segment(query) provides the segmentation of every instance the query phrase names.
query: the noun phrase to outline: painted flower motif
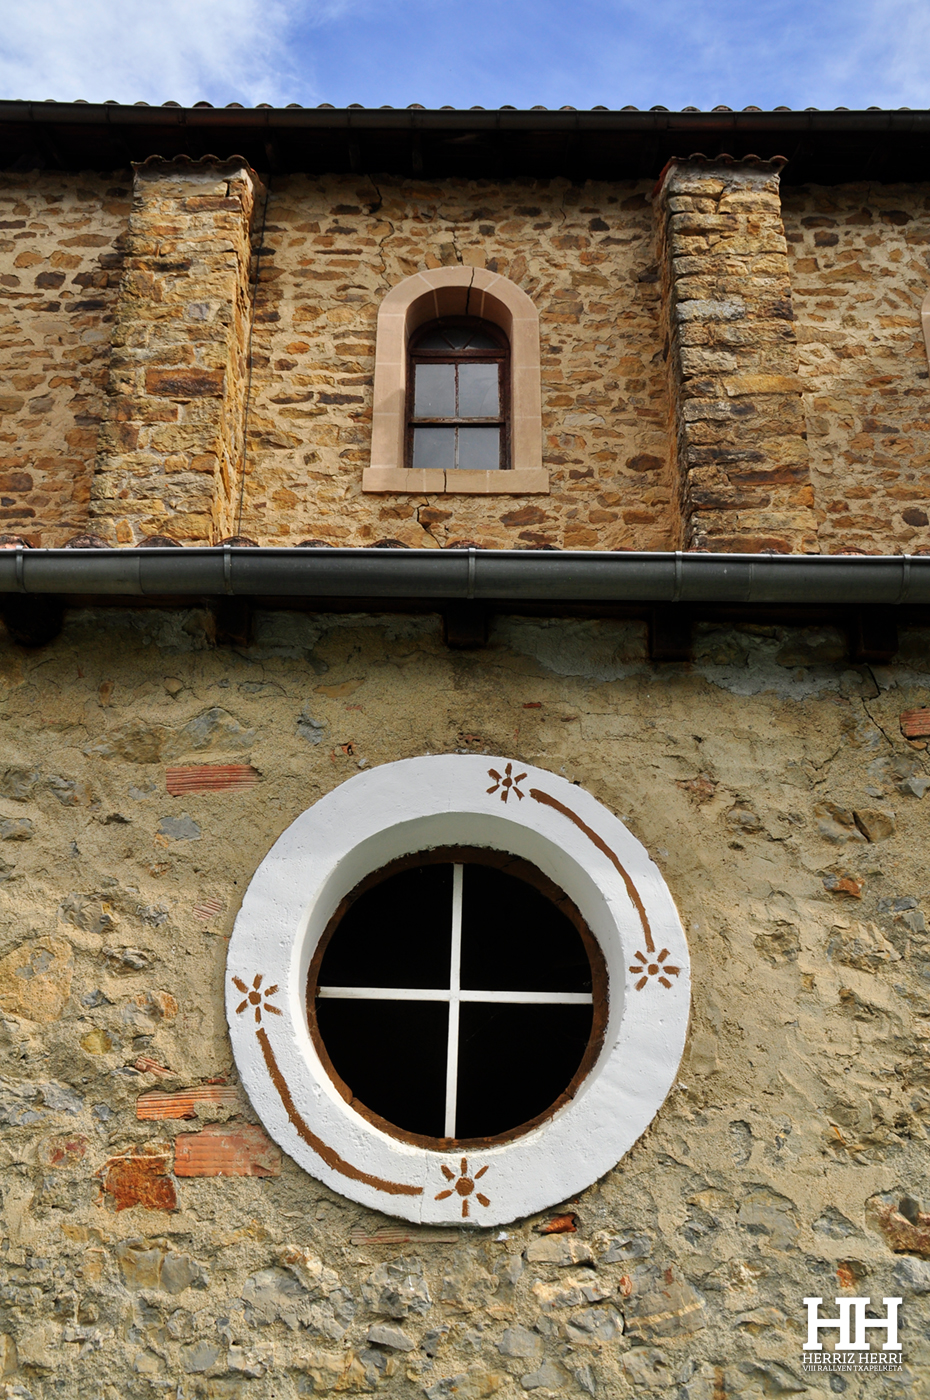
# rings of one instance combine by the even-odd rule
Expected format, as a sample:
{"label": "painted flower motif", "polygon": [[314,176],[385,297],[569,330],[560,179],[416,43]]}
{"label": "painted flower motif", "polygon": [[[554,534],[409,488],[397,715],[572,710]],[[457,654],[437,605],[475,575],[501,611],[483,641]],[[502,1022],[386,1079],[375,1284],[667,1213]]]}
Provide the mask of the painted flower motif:
{"label": "painted flower motif", "polygon": [[669,950],[663,949],[657,954],[651,953],[649,959],[642,953],[637,951],[635,955],[640,965],[630,966],[630,972],[639,976],[639,980],[635,983],[635,990],[641,990],[651,977],[658,977],[658,981],[667,988],[671,988],[672,984],[668,979],[669,975],[678,976],[680,972],[680,968],[665,962],[669,955]]}
{"label": "painted flower motif", "polygon": [[433,1198],[438,1201],[448,1199],[455,1193],[462,1198],[461,1205],[462,1218],[468,1218],[470,1214],[469,1197],[474,1193],[479,1203],[484,1207],[489,1207],[490,1201],[482,1192],[476,1192],[475,1184],[489,1169],[488,1164],[478,1170],[473,1177],[469,1176],[467,1158],[461,1158],[460,1171],[457,1177],[454,1170],[442,1164],[441,1169],[446,1180],[455,1184],[451,1187],[440,1192]]}
{"label": "painted flower motif", "polygon": [[512,777],[513,764],[508,762],[503,775],[492,769],[487,774],[495,780],[495,784],[486,791],[490,794],[495,794],[500,788],[502,802],[506,803],[512,789],[516,797],[522,801],[525,794],[519,790],[518,784],[528,776],[525,772]]}
{"label": "painted flower motif", "polygon": [[254,977],[251,990],[237,975],[232,978],[233,983],[240,992],[244,994],[244,999],[236,1009],[238,1015],[245,1012],[250,1006],[254,1008],[254,1017],[257,1024],[261,1023],[263,1011],[276,1015],[282,1015],[280,1009],[270,1004],[267,999],[274,995],[278,990],[278,985],[274,984],[263,991],[260,990],[264,975],[259,974]]}

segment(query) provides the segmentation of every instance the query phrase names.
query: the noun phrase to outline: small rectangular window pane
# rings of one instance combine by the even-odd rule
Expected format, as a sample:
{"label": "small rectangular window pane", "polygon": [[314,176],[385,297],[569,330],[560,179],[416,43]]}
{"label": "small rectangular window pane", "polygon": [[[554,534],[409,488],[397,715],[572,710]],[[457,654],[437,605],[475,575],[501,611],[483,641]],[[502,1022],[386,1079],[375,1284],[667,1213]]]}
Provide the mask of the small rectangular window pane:
{"label": "small rectangular window pane", "polygon": [[421,364],[416,366],[414,416],[421,418],[455,418],[455,366],[451,364]]}
{"label": "small rectangular window pane", "polygon": [[[448,1036],[448,1004],[430,1002],[321,999],[315,1005],[318,1028],[339,1076],[363,1104],[377,1106],[377,1112],[406,1132],[440,1137],[444,1130],[446,1058],[445,1052]],[[437,1047],[437,1053],[424,1053],[425,1046]],[[529,1102],[534,1109],[539,1096]]]}
{"label": "small rectangular window pane", "polygon": [[[583,1006],[508,1005],[464,1002],[460,1010],[460,1028],[456,1132],[461,1138],[496,1135],[545,1112],[566,1088],[566,1081],[585,1055],[591,1030],[591,1007]],[[362,1097],[354,1082],[351,1087]]]}
{"label": "small rectangular window pane", "polygon": [[463,427],[458,429],[458,460],[457,465],[460,469],[479,470],[498,470],[501,466],[500,455],[500,429],[496,427]]}
{"label": "small rectangular window pane", "polygon": [[455,466],[455,427],[419,427],[414,429],[413,469],[430,469],[453,470]]}
{"label": "small rectangular window pane", "polygon": [[459,370],[458,416],[463,418],[490,417],[498,417],[500,405],[499,386],[499,368],[497,364],[477,363],[461,363]]}

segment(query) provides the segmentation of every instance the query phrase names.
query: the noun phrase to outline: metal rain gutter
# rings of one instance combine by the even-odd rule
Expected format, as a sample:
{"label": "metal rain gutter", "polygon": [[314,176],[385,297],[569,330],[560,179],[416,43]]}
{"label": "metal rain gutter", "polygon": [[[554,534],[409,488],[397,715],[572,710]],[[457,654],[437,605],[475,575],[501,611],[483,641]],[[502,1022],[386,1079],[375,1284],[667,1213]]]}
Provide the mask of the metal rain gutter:
{"label": "metal rain gutter", "polygon": [[878,133],[926,132],[930,127],[930,111],[922,109],[763,111],[583,110],[352,108],[226,108],[104,103],[81,103],[2,100],[0,104],[0,121],[13,124],[127,127],[181,127],[220,131],[231,128],[269,132],[276,130],[335,130],[378,131],[393,130],[608,131],[628,132],[663,131],[710,133],[724,130],[771,133],[852,131]]}
{"label": "metal rain gutter", "polygon": [[833,556],[567,551],[427,550],[256,548],[226,547],[61,550],[20,548],[0,551],[0,594],[75,596],[172,599],[195,596],[294,599],[360,598],[370,608],[375,600],[387,610],[392,599],[489,603],[594,603],[822,605],[880,606],[930,603],[930,556]]}

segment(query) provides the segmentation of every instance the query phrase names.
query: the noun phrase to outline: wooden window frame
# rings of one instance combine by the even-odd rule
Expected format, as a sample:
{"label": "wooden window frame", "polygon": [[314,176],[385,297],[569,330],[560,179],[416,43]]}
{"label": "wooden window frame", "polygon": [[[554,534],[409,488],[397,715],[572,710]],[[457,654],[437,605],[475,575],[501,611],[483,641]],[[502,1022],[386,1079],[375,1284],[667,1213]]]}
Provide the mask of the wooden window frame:
{"label": "wooden window frame", "polygon": [[[415,415],[415,371],[418,364],[496,363],[500,365],[499,388],[499,413],[493,421],[501,430],[500,471],[509,471],[511,467],[511,443],[510,420],[511,399],[509,342],[499,326],[477,317],[447,317],[424,323],[412,336],[408,345],[408,357],[405,420],[405,468],[413,470],[414,427],[419,426],[478,426],[491,423],[492,419],[417,419]],[[496,350],[419,350],[419,341],[431,330],[441,330],[445,328],[482,330],[497,341]]]}
{"label": "wooden window frame", "polygon": [[[384,298],[378,315],[372,433],[371,465],[363,471],[362,491],[382,493],[527,495],[549,493],[549,476],[542,463],[542,432],[538,311],[529,297],[511,280],[481,268],[457,267],[424,271],[404,280]],[[410,338],[427,322],[466,315],[492,324],[502,331],[510,346],[510,468],[488,471],[430,469],[414,471],[407,461],[407,408]]]}
{"label": "wooden window frame", "polygon": [[[460,1150],[513,1141],[545,1122],[574,1097],[593,1069],[602,1050],[608,1015],[608,975],[602,950],[575,905],[559,887],[530,862],[494,849],[469,847],[440,847],[401,857],[369,875],[341,901],[318,944],[310,964],[307,985],[307,1014],[311,1037],[320,1061],[341,1096],[355,1111],[380,1130],[396,1138],[438,1151]],[[505,870],[535,888],[565,914],[580,936],[591,970],[592,991],[588,997],[593,1014],[586,1050],[570,1080],[549,1106],[533,1118],[496,1135],[479,1137],[432,1137],[398,1128],[362,1103],[334,1067],[317,1019],[317,1000],[320,994],[320,971],[327,948],[349,907],[358,897],[399,871],[428,864],[483,865]],[[416,991],[398,990],[395,998],[386,989],[382,999],[402,1003],[405,999],[416,1000]],[[433,1053],[446,1053],[446,1046],[433,1047]],[[471,998],[472,1003],[480,998],[480,992]]]}

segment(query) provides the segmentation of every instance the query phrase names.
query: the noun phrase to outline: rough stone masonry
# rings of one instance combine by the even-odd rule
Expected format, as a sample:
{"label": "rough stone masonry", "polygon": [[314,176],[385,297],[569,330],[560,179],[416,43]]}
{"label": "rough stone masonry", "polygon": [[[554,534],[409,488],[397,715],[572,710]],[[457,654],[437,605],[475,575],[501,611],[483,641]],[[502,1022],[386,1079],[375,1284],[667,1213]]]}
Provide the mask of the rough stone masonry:
{"label": "rough stone masonry", "polygon": [[[893,668],[850,667],[830,629],[703,629],[694,665],[655,675],[637,624],[501,618],[486,652],[450,654],[433,620],[260,614],[252,646],[217,651],[206,612],[81,612],[46,652],[3,651],[4,769],[0,778],[3,1227],[3,1393],[12,1396],[298,1396],[333,1392],[416,1397],[560,1394],[764,1397],[826,1390],[829,1379],[801,1376],[805,1295],[903,1296],[904,1375],[863,1378],[861,1394],[924,1393],[930,1252],[926,1167],[928,930],[926,748],[904,735],[928,700],[927,634],[912,634]],[[416,1229],[351,1205],[296,1168],[264,1135],[233,1074],[221,1003],[226,939],[245,884],[280,831],[310,802],[365,764],[456,749],[508,753],[567,774],[616,810],[659,861],[689,934],[696,984],[690,1047],[674,1093],[635,1151],[581,1197],[502,1231]],[[575,1233],[539,1233],[554,1216],[575,1215]],[[209,787],[202,773],[221,769],[226,783]]]}
{"label": "rough stone masonry", "polygon": [[[649,181],[486,180],[281,176],[266,190],[241,163],[151,161],[109,177],[0,174],[0,285],[6,317],[0,336],[0,524],[38,544],[55,545],[88,528],[116,545],[163,532],[185,542],[212,543],[239,527],[260,543],[374,544],[386,538],[429,549],[469,540],[483,547],[771,549],[792,552],[913,552],[930,544],[924,501],[930,422],[923,408],[927,369],[920,322],[930,224],[923,186],[779,189],[778,166],[760,162],[675,161],[654,197]],[[528,498],[363,494],[360,482],[370,436],[375,321],[382,296],[405,275],[450,263],[487,267],[517,281],[540,308],[544,453],[551,492]],[[253,288],[251,388],[244,362]]]}
{"label": "rough stone masonry", "polygon": [[[834,628],[752,621],[698,625],[693,662],[654,666],[638,621],[499,616],[485,649],[451,652],[436,617],[256,611],[251,640],[217,646],[215,612],[195,606],[72,607],[56,640],[32,651],[0,637],[0,1395],[18,1400],[379,1395],[395,1400],[538,1396],[700,1400],[926,1396],[930,1339],[928,766],[930,632],[907,628],[889,665],[852,664]],[[653,181],[288,174],[263,185],[241,161],[153,162],[111,174],[3,173],[0,527],[46,547],[89,530],[118,547],[157,534],[211,544],[239,527],[260,543],[446,546],[913,552],[926,547],[927,370],[918,313],[927,285],[928,197],[924,185],[780,188],[774,163],[677,161],[653,198]],[[246,885],[275,839],[303,809],[364,766],[447,750],[511,755],[579,782],[621,817],[659,863],[688,931],[695,985],[689,1046],[674,1091],[633,1152],[581,1196],[501,1230],[415,1228],[353,1205],[298,1169],[266,1136],[234,1073],[222,1006],[226,942]],[[547,497],[368,496],[360,490],[370,422],[375,317],[382,294],[416,269],[457,263],[499,270],[540,307]],[[902,1297],[902,1372],[886,1376],[802,1372],[807,1297]]]}

